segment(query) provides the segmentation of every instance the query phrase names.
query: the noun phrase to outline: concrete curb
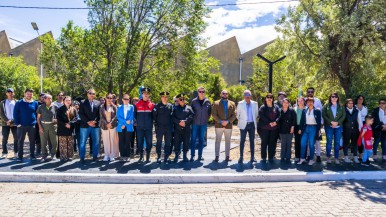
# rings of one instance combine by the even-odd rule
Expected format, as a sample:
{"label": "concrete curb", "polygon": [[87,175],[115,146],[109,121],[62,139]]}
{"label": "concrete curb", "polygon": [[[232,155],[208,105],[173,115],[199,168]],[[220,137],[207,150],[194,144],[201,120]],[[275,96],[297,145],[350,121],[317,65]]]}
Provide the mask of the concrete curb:
{"label": "concrete curb", "polygon": [[98,174],[68,173],[48,173],[26,172],[0,172],[0,182],[31,182],[54,183],[93,183],[116,184],[170,184],[215,183],[241,183],[264,182],[290,182],[313,181],[328,181],[351,180],[381,180],[386,179],[386,171],[351,171],[347,172],[311,172],[281,173],[242,173],[238,174],[226,173],[204,174]]}

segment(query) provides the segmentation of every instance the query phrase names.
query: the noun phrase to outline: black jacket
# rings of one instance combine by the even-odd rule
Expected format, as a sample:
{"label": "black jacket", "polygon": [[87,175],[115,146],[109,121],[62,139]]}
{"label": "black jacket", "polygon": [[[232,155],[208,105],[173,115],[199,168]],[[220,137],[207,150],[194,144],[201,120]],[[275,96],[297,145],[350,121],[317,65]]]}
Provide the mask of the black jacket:
{"label": "black jacket", "polygon": [[[321,110],[317,109],[314,108],[314,116],[317,123],[317,133],[315,135],[316,138],[320,137],[318,132],[320,131],[321,127],[322,114]],[[307,116],[308,109],[304,109],[302,112],[302,115],[300,123],[299,128],[302,132],[302,134],[304,133],[307,125],[306,122],[306,114]]]}
{"label": "black jacket", "polygon": [[179,106],[175,106],[172,115],[173,121],[175,129],[182,129],[182,128],[179,124],[181,120],[185,120],[185,128],[190,128],[191,123],[192,124],[194,113],[192,109],[189,105],[185,105],[184,107]]}
{"label": "black jacket", "polygon": [[347,108],[345,108],[346,116],[343,122],[343,127],[347,129],[351,129],[359,131],[360,130],[359,127],[358,119],[359,111],[357,108],[353,108],[353,110],[351,114]]}
{"label": "black jacket", "polygon": [[382,125],[386,124],[386,123],[384,123],[380,120],[379,113],[380,108],[379,107],[373,110],[373,112],[374,122],[372,126],[373,131],[375,135],[375,136],[380,135],[381,131],[384,134],[386,134],[386,131],[382,131]]}
{"label": "black jacket", "polygon": [[171,127],[172,125],[172,112],[173,106],[169,103],[168,103],[165,105],[161,102],[156,105],[155,106],[152,113],[155,127],[161,126],[161,127],[165,126],[167,127]]}
{"label": "black jacket", "polygon": [[[57,111],[56,117],[58,122],[57,129],[57,135],[60,136],[72,136],[73,131],[76,124],[77,118],[77,113],[76,109],[73,109],[73,114],[70,115],[70,120],[68,117],[66,113],[68,109],[67,108],[66,106],[61,106]],[[67,123],[71,125],[70,129],[66,128],[65,126]]]}
{"label": "black jacket", "polygon": [[274,122],[279,123],[280,115],[280,110],[278,106],[277,105],[273,105],[273,107],[269,107],[266,105],[262,105],[259,110],[259,116],[258,129],[273,130],[279,129],[277,124],[275,127],[271,127],[269,124],[269,123]]}
{"label": "black jacket", "polygon": [[197,97],[192,100],[191,105],[192,109],[195,114],[194,117],[193,124],[198,125],[207,125],[208,123],[208,121],[211,115],[211,112],[212,106],[210,102],[207,98],[205,98],[202,105],[201,104],[198,97]]}
{"label": "black jacket", "polygon": [[83,128],[88,128],[89,126],[87,123],[87,122],[92,121],[96,121],[95,128],[98,128],[99,126],[100,115],[99,111],[100,107],[100,102],[96,100],[93,100],[93,110],[91,111],[90,103],[88,99],[84,99],[86,100],[81,101],[79,108],[80,123],[80,127]]}
{"label": "black jacket", "polygon": [[288,112],[284,112],[281,108],[279,122],[279,133],[284,134],[289,134],[291,130],[291,127],[294,127],[296,124],[296,120],[297,116],[295,112],[292,108],[290,108],[286,111]]}

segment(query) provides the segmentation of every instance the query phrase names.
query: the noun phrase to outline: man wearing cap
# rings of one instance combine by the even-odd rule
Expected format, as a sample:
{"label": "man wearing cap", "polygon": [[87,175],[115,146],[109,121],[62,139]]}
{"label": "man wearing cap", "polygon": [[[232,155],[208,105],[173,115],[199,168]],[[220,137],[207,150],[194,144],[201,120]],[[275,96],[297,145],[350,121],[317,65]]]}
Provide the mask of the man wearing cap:
{"label": "man wearing cap", "polygon": [[173,110],[172,117],[174,125],[174,147],[175,155],[174,162],[177,162],[179,157],[181,140],[182,140],[183,144],[183,161],[188,162],[187,153],[189,149],[190,135],[190,127],[192,123],[193,119],[194,113],[191,107],[185,103],[186,95],[184,94],[179,94],[175,97],[178,98],[178,103],[179,103]]}
{"label": "man wearing cap", "polygon": [[232,133],[233,123],[236,119],[236,107],[233,101],[228,100],[228,95],[229,95],[227,90],[222,90],[221,95],[221,99],[214,102],[212,111],[212,115],[215,122],[215,132],[216,136],[215,143],[215,162],[219,162],[220,146],[221,140],[224,133],[225,141],[225,152],[226,156],[225,161],[231,161],[230,156],[229,158],[230,151],[231,137]]}
{"label": "man wearing cap", "polygon": [[152,113],[154,108],[154,104],[150,100],[150,88],[145,87],[141,89],[142,93],[142,99],[138,101],[135,106],[135,110],[134,115],[136,121],[137,127],[136,125],[137,135],[137,142],[139,149],[140,158],[139,159],[139,163],[143,161],[144,143],[146,139],[146,162],[150,162],[150,154],[152,146],[152,137],[153,119],[153,115]]}
{"label": "man wearing cap", "polygon": [[250,150],[251,155],[250,162],[252,163],[257,161],[254,156],[255,150],[255,131],[257,128],[257,119],[259,110],[258,103],[252,100],[252,95],[250,90],[245,90],[243,94],[244,96],[244,100],[239,102],[237,106],[237,113],[236,111],[238,122],[238,126],[240,130],[240,157],[238,163],[243,163],[244,155],[244,146],[246,139],[247,132],[249,136]]}
{"label": "man wearing cap", "polygon": [[[47,145],[50,147],[51,160],[55,160],[55,156],[57,149],[57,138],[56,134],[57,126],[56,113],[58,108],[52,102],[52,97],[49,93],[44,96],[45,100],[45,103],[39,106],[37,110],[37,120],[39,127],[40,141],[42,152],[42,161],[46,161],[48,154]],[[48,143],[52,144],[50,145],[52,146],[48,145]]]}
{"label": "man wearing cap", "polygon": [[[287,98],[287,94],[284,92],[282,91],[278,93],[278,97],[277,101],[274,102],[275,106],[276,105],[281,109],[282,107],[282,103],[285,98]],[[290,105],[289,105],[290,107],[292,106]]]}
{"label": "man wearing cap", "polygon": [[170,147],[172,136],[171,130],[172,126],[172,121],[171,117],[172,111],[172,104],[168,103],[169,92],[165,91],[160,93],[161,98],[161,102],[154,106],[153,112],[153,116],[156,134],[157,144],[156,143],[157,158],[157,162],[160,163],[161,161],[161,153],[162,143],[163,137],[165,142],[164,151],[164,162],[166,163],[171,152]]}
{"label": "man wearing cap", "polygon": [[205,97],[205,87],[199,87],[197,91],[199,95],[191,101],[191,106],[194,113],[192,129],[192,134],[190,146],[191,152],[191,161],[194,161],[197,135],[199,140],[198,151],[198,160],[200,161],[204,160],[202,156],[203,149],[204,145],[205,134],[207,130],[208,121],[211,115],[211,104],[208,98]]}
{"label": "man wearing cap", "polygon": [[17,128],[14,124],[13,115],[14,109],[16,102],[14,99],[14,90],[11,88],[7,88],[6,93],[7,99],[4,100],[0,102],[0,114],[2,129],[2,158],[6,157],[8,153],[7,145],[10,132],[12,132],[12,133],[14,140],[14,155],[16,158],[17,154]]}
{"label": "man wearing cap", "polygon": [[38,107],[38,103],[33,99],[33,89],[26,89],[24,94],[24,98],[16,102],[13,115],[14,120],[14,124],[18,127],[17,133],[18,137],[18,161],[22,161],[23,157],[24,142],[26,134],[28,134],[28,138],[30,143],[30,160],[35,160],[36,159],[34,151],[35,151],[35,136],[36,126],[35,128],[36,122],[36,111]]}

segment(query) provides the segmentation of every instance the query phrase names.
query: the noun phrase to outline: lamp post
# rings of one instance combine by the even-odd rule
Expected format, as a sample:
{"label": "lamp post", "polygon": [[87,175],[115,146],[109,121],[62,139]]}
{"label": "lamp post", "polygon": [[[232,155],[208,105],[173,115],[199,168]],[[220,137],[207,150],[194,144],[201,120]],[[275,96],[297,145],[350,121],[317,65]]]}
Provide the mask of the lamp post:
{"label": "lamp post", "polygon": [[258,53],[258,54],[255,55],[257,56],[263,60],[268,63],[269,69],[269,93],[272,93],[272,80],[273,68],[273,64],[274,64],[284,59],[287,56],[283,56],[278,59],[274,61],[271,61],[265,58],[265,57]]}
{"label": "lamp post", "polygon": [[[44,92],[43,91],[43,65],[41,59],[40,61],[40,93]],[[40,38],[39,29],[37,25],[36,22],[31,22],[31,24],[33,28],[37,33]],[[40,54],[42,54],[43,49],[43,45],[40,39],[39,38],[40,42],[40,46],[41,46],[40,50]]]}

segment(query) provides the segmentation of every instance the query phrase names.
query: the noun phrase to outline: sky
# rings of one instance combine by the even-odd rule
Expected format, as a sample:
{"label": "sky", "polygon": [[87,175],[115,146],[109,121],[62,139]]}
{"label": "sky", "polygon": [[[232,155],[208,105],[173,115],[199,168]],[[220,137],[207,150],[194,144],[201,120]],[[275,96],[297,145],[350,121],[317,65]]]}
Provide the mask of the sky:
{"label": "sky", "polygon": [[[269,41],[275,39],[278,35],[274,28],[275,22],[281,15],[286,13],[288,7],[297,5],[297,1],[271,3],[279,0],[206,0],[207,5],[240,4],[236,5],[215,7],[211,7],[211,12],[205,20],[208,24],[206,31],[202,35],[207,41],[207,48],[229,38],[236,36],[241,52],[243,53]],[[0,31],[6,30],[8,37],[18,40],[22,42],[26,42],[36,37],[38,33],[31,27],[31,22],[37,22],[40,35],[52,30],[55,38],[59,36],[61,28],[66,25],[69,20],[73,20],[76,25],[88,28],[87,14],[88,16],[88,10],[50,10],[22,9],[0,8]],[[0,5],[31,6],[62,7],[86,7],[84,0],[0,0]],[[19,43],[12,41],[13,45],[18,45]],[[246,3],[259,3],[261,4],[244,4]],[[263,2],[272,2],[270,3],[262,3]]]}

